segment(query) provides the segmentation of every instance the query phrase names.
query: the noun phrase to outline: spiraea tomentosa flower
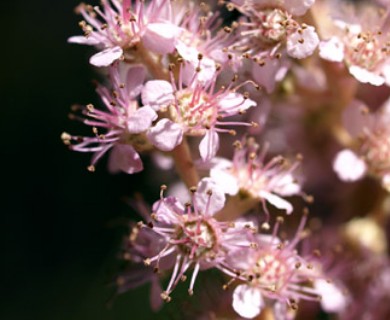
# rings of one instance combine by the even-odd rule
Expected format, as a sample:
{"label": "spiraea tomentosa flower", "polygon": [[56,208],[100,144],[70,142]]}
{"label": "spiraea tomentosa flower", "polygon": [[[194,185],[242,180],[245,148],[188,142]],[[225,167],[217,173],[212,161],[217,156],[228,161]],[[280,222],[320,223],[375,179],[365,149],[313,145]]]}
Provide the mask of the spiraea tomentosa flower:
{"label": "spiraea tomentosa flower", "polygon": [[[227,87],[216,88],[216,80],[217,74],[214,74],[212,78],[204,82],[196,78],[196,71],[187,87],[183,84],[182,69],[180,68],[177,84],[171,71],[171,82],[163,80],[152,80],[147,82],[142,93],[142,99],[144,104],[150,106],[155,109],[168,114],[174,125],[155,126],[168,133],[171,133],[174,139],[181,140],[183,135],[199,137],[203,137],[199,145],[199,150],[201,158],[206,162],[210,160],[215,156],[219,146],[219,133],[226,133],[235,134],[235,130],[223,128],[226,126],[253,126],[257,124],[237,121],[221,121],[225,118],[234,116],[245,112],[248,108],[256,106],[256,102],[248,98],[248,94],[241,94],[235,91],[246,83],[254,83],[249,81],[237,86],[233,85],[237,80],[236,75]],[[155,138],[156,142],[163,138],[156,135]],[[203,59],[200,55],[199,60]]]}
{"label": "spiraea tomentosa flower", "polygon": [[390,115],[390,100],[386,101],[378,111],[370,113],[367,107],[361,102],[355,99],[346,110],[344,115],[346,128],[356,141],[355,145],[351,148],[344,149],[337,153],[333,163],[333,169],[341,180],[346,181],[356,181],[362,178],[368,174],[380,180],[383,187],[390,192],[390,129],[389,125]]}
{"label": "spiraea tomentosa flower", "polygon": [[91,137],[74,136],[64,132],[61,136],[64,142],[72,150],[82,152],[94,152],[89,169],[94,172],[96,163],[104,154],[110,150],[109,169],[112,173],[122,171],[131,175],[144,169],[139,153],[150,151],[155,147],[163,151],[170,151],[181,142],[181,137],[171,137],[171,133],[167,130],[160,131],[160,127],[168,126],[175,131],[175,124],[166,119],[161,119],[154,125],[158,118],[156,111],[150,106],[139,106],[137,99],[143,89],[143,83],[145,76],[145,68],[139,65],[130,67],[122,78],[118,65],[114,65],[109,68],[112,85],[112,89],[99,85],[97,90],[107,110],[103,111],[96,108],[92,105],[81,107],[82,117],[70,115],[91,127],[95,136]]}
{"label": "spiraea tomentosa flower", "polygon": [[364,4],[359,13],[355,10],[341,17],[334,18],[334,28],[329,38],[320,43],[319,50],[320,56],[324,59],[335,62],[344,62],[352,76],[361,83],[368,83],[372,85],[379,86],[385,84],[390,85],[390,49],[389,42],[388,9],[384,11],[368,2]]}
{"label": "spiraea tomentosa flower", "polygon": [[141,44],[147,49],[158,54],[166,54],[173,51],[176,37],[180,32],[180,28],[172,23],[172,12],[169,0],[151,0],[148,5],[143,1],[139,0],[135,1],[127,0],[102,0],[103,11],[98,7],[82,4],[77,7],[77,11],[85,18],[79,24],[84,33],[84,36],[76,36],[69,38],[68,42],[96,46],[100,51],[90,58],[90,63],[98,67],[106,67],[126,54],[126,50],[131,49]]}
{"label": "spiraea tomentosa flower", "polygon": [[326,279],[315,256],[300,256],[297,251],[296,246],[305,235],[304,228],[308,214],[304,213],[295,235],[291,241],[281,241],[277,235],[282,218],[278,218],[271,235],[256,234],[256,246],[231,253],[230,258],[231,265],[238,269],[241,277],[246,277],[247,281],[236,286],[233,293],[233,308],[240,316],[250,319],[255,318],[266,307],[272,307],[276,319],[294,319],[299,300],[320,301],[323,294],[327,295],[325,299],[326,308],[334,310],[344,306],[345,297],[339,288]]}
{"label": "spiraea tomentosa flower", "polygon": [[178,199],[172,196],[164,197],[163,192],[167,186],[162,186],[161,199],[154,204],[151,222],[144,226],[159,235],[165,242],[163,249],[156,255],[145,259],[145,264],[154,266],[155,272],[159,272],[160,260],[174,257],[175,262],[169,284],[161,296],[165,301],[170,301],[172,291],[180,281],[186,279],[186,273],[192,269],[188,292],[192,296],[196,279],[200,270],[215,268],[232,277],[236,277],[235,272],[226,261],[227,254],[231,251],[250,246],[250,239],[255,229],[251,223],[225,222],[217,221],[212,215],[224,208],[225,200],[224,193],[208,178],[203,178],[197,187],[191,189],[192,203],[181,204]]}
{"label": "spiraea tomentosa flower", "polygon": [[[196,4],[192,2],[179,1],[172,3],[173,18],[176,24],[181,28],[181,33],[176,37],[175,47],[177,54],[183,59],[183,67],[184,83],[188,83],[192,79],[194,72],[198,69],[196,76],[199,81],[204,82],[210,81],[213,77],[217,70],[218,65],[224,66],[229,60],[230,55],[225,50],[233,41],[229,33],[222,28],[222,20],[217,12],[213,12],[208,8],[206,3]],[[201,54],[202,60],[198,59]]]}
{"label": "spiraea tomentosa flower", "polygon": [[233,0],[227,7],[235,8],[241,12],[247,19],[239,23],[242,28],[240,32],[241,40],[234,44],[234,47],[260,62],[267,57],[272,57],[282,50],[286,49],[288,55],[294,58],[301,59],[310,56],[314,51],[319,43],[319,39],[314,27],[306,24],[301,24],[293,18],[302,15],[314,4],[315,0],[303,1],[281,0]]}
{"label": "spiraea tomentosa flower", "polygon": [[267,144],[262,149],[253,138],[247,138],[244,142],[236,141],[235,146],[235,151],[232,162],[226,159],[217,160],[215,165],[210,171],[210,176],[227,194],[234,195],[239,193],[247,197],[258,199],[262,203],[266,216],[266,223],[269,219],[269,213],[266,206],[267,202],[279,209],[284,210],[289,214],[294,210],[292,204],[283,198],[294,195],[303,195],[300,185],[294,176],[294,172],[300,163],[299,159],[293,163],[279,155],[266,162]]}

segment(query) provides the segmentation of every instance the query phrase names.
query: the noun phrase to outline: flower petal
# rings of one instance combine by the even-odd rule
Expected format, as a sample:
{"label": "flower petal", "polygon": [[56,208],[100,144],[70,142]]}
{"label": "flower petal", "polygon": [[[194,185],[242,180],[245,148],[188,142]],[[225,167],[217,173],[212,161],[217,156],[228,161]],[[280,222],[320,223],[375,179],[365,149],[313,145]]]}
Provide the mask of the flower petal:
{"label": "flower petal", "polygon": [[116,144],[112,149],[110,155],[108,166],[110,172],[115,173],[122,171],[129,174],[132,174],[143,170],[143,164],[141,159],[139,155],[132,146],[125,144]]}
{"label": "flower petal", "polygon": [[333,37],[326,41],[322,41],[319,45],[319,53],[320,57],[326,60],[336,62],[342,62],[344,58],[344,45],[337,37]]}
{"label": "flower petal", "polygon": [[170,23],[150,23],[147,27],[145,33],[142,38],[144,46],[148,49],[154,52],[161,54],[165,54],[172,53],[175,48],[175,44],[177,36],[181,33],[182,29]]}
{"label": "flower petal", "polygon": [[105,67],[111,65],[114,61],[118,59],[123,55],[123,51],[121,47],[117,46],[116,47],[108,48],[92,56],[89,61],[92,65],[99,67]]}
{"label": "flower petal", "polygon": [[342,181],[356,181],[360,179],[366,174],[367,168],[365,162],[358,157],[354,152],[348,149],[344,149],[337,154],[333,162],[333,169]]}
{"label": "flower petal", "polygon": [[217,151],[219,147],[219,138],[218,133],[213,130],[207,130],[207,131],[204,137],[201,141],[199,147],[199,149],[202,160],[206,162],[210,160],[215,156]]}
{"label": "flower petal", "polygon": [[284,0],[284,6],[291,14],[296,16],[300,16],[306,13],[307,10],[314,4],[315,0]]}
{"label": "flower petal", "polygon": [[349,71],[359,82],[364,83],[368,83],[375,86],[380,86],[384,84],[386,79],[382,76],[369,71],[368,70],[355,65],[353,65],[349,67]]}
{"label": "flower petal", "polygon": [[144,66],[142,65],[132,65],[128,70],[126,75],[125,90],[127,89],[130,93],[129,95],[130,99],[135,99],[141,92],[146,75],[146,70]]}
{"label": "flower petal", "polygon": [[73,36],[67,39],[68,43],[82,44],[89,45],[96,45],[100,44],[100,42],[94,38],[90,37],[80,36]]}
{"label": "flower petal", "polygon": [[183,135],[183,131],[182,127],[178,124],[168,119],[165,118],[160,120],[157,124],[148,131],[147,135],[152,144],[156,146],[159,149],[163,151],[169,151],[174,149],[178,145],[182,142]]}
{"label": "flower petal", "polygon": [[[197,187],[197,191],[195,195],[195,199],[197,207],[202,213],[210,216],[214,214],[223,208],[225,204],[225,195],[222,189],[210,178],[203,178],[199,183]],[[212,192],[211,197],[208,193],[208,190]]]}
{"label": "flower petal", "polygon": [[303,32],[295,32],[290,35],[287,40],[287,51],[290,56],[298,59],[302,59],[307,57],[311,55],[319,44],[319,39],[314,27],[308,25],[305,29],[299,29]]}
{"label": "flower petal", "polygon": [[169,105],[174,100],[173,91],[172,85],[168,82],[163,80],[151,80],[146,83],[142,91],[141,98],[142,96],[142,101],[144,105],[150,105],[155,111],[159,110],[163,107]]}
{"label": "flower petal", "polygon": [[235,195],[238,193],[239,189],[238,181],[237,181],[236,177],[229,173],[224,170],[216,168],[214,168],[210,170],[210,176],[217,185],[227,194],[231,195]]}
{"label": "flower petal", "polygon": [[235,311],[242,317],[249,319],[253,318],[260,314],[261,310],[264,308],[265,304],[263,299],[261,293],[260,289],[243,284],[236,286],[233,295],[233,301],[232,305]]}
{"label": "flower petal", "polygon": [[254,101],[250,99],[244,99],[243,95],[236,93],[230,92],[218,102],[218,104],[222,110],[223,111],[231,113],[236,113],[240,111],[241,110],[243,111],[248,109],[257,105],[258,104]]}
{"label": "flower petal", "polygon": [[343,311],[346,307],[347,303],[347,298],[345,294],[343,294],[342,290],[334,284],[323,279],[318,279],[314,281],[314,287],[318,294],[322,297],[321,301],[321,305],[325,312],[339,312]]}
{"label": "flower petal", "polygon": [[150,128],[152,124],[153,121],[157,119],[158,115],[157,114],[152,108],[148,106],[144,106],[136,110],[127,121],[127,128],[130,133],[134,133],[134,134],[143,132]]}
{"label": "flower petal", "polygon": [[287,214],[291,214],[293,210],[293,206],[289,202],[278,196],[269,192],[265,191],[260,191],[259,194],[260,197],[266,200],[271,204],[277,208],[283,210],[285,210]]}

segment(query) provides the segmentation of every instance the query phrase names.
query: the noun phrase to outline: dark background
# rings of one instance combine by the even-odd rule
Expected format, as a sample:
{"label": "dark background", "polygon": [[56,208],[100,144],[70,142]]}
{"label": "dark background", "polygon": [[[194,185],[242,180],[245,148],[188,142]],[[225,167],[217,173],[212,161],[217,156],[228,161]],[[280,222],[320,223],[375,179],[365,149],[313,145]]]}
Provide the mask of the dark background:
{"label": "dark background", "polygon": [[82,124],[69,120],[67,116],[72,104],[98,102],[91,80],[98,78],[97,73],[87,62],[93,51],[90,47],[67,44],[67,37],[81,34],[78,24],[80,18],[72,11],[79,1],[40,1],[3,1],[0,9],[1,37],[1,101],[0,112],[2,185],[0,242],[1,248],[0,319],[143,319],[156,318],[149,310],[147,287],[117,297],[110,308],[105,305],[115,291],[109,284],[122,265],[117,258],[123,234],[127,233],[126,220],[139,218],[124,202],[122,198],[131,196],[135,190],[142,190],[151,200],[157,196],[158,190],[149,192],[143,174],[133,176],[107,174],[104,161],[98,165],[97,171],[91,175],[86,169],[91,155],[71,152],[61,143],[60,136],[64,130],[75,134],[90,133]]}

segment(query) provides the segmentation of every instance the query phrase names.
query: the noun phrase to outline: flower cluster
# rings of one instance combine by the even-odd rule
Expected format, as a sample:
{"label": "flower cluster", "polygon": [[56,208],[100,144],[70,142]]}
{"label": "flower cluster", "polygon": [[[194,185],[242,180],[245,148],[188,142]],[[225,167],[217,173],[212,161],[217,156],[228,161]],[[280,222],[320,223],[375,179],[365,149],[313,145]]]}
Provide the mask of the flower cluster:
{"label": "flower cluster", "polygon": [[[117,295],[149,283],[151,308],[157,313],[168,302],[177,303],[177,289],[185,282],[189,294],[208,300],[204,291],[220,290],[213,303],[181,309],[181,318],[198,319],[316,319],[326,313],[338,319],[388,319],[390,312],[388,304],[389,261],[385,226],[388,222],[390,197],[390,112],[389,5],[387,1],[365,0],[355,4],[333,0],[242,0],[199,2],[193,0],[102,0],[100,6],[81,4],[75,9],[82,17],[80,24],[83,34],[67,39],[71,43],[90,45],[96,50],[89,60],[101,76],[96,89],[100,103],[73,106],[69,117],[84,124],[93,133],[77,135],[64,132],[60,138],[70,150],[93,154],[88,170],[94,172],[97,164],[107,153],[109,173],[137,174],[145,169],[152,185],[160,185],[160,198],[148,204],[139,197],[130,201],[143,220],[130,223],[130,233],[124,239],[120,258],[126,262],[126,268],[113,277]],[[200,275],[210,279],[207,290],[199,282]],[[220,273],[220,281],[210,275]]]}

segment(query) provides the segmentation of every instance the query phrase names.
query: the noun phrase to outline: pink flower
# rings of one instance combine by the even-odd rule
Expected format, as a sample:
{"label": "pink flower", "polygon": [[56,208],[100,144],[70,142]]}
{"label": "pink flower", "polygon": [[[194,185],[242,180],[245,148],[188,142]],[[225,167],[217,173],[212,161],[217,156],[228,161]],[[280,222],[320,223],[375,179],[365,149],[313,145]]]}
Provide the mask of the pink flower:
{"label": "pink flower", "polygon": [[361,10],[362,14],[355,12],[348,16],[334,20],[334,29],[331,36],[326,40],[321,42],[319,47],[320,51],[320,56],[324,59],[335,62],[344,62],[346,65],[351,75],[355,77],[359,82],[379,86],[385,84],[390,85],[390,69],[388,28],[385,21],[386,15],[381,15],[378,8],[372,8],[367,6]]}
{"label": "pink flower", "polygon": [[[222,119],[243,113],[250,107],[256,106],[255,102],[249,99],[246,95],[241,95],[235,91],[241,86],[233,87],[233,81],[227,88],[223,87],[215,92],[216,81],[215,76],[210,80],[205,82],[199,81],[194,75],[192,81],[187,87],[183,87],[181,70],[177,86],[174,80],[170,82],[162,80],[153,80],[146,83],[142,93],[142,100],[145,105],[160,111],[167,111],[172,121],[167,119],[167,124],[164,129],[167,135],[171,133],[171,139],[177,140],[181,140],[183,135],[203,137],[199,145],[199,151],[203,161],[209,161],[216,153],[219,147],[219,133],[230,133],[234,134],[234,130],[220,128],[223,126],[235,126],[239,125],[248,126],[252,126],[253,124],[235,121],[229,122],[221,121]],[[157,145],[159,145],[159,136],[152,134],[150,138]]]}
{"label": "pink flower", "polygon": [[234,195],[241,193],[245,194],[250,197],[257,199],[262,203],[266,216],[266,223],[268,223],[269,217],[269,213],[266,204],[267,202],[279,209],[284,210],[289,214],[293,211],[293,205],[282,197],[302,194],[301,187],[292,174],[298,166],[300,162],[289,163],[288,160],[280,156],[274,157],[266,163],[265,158],[267,151],[267,146],[260,148],[253,138],[249,138],[243,144],[238,141],[235,143],[236,149],[233,157],[233,161],[223,160],[216,164],[210,171],[210,176],[227,194]]}
{"label": "pink flower", "polygon": [[286,48],[287,54],[294,58],[301,59],[310,56],[314,51],[319,43],[319,39],[315,31],[314,27],[298,23],[293,17],[303,15],[313,4],[315,0],[299,1],[284,0],[280,1],[264,0],[250,1],[246,0],[242,1],[233,1],[230,5],[240,11],[249,20],[240,22],[242,29],[240,33],[242,39],[233,45],[238,48],[243,47],[244,52],[261,63],[267,57],[274,57],[282,48]]}
{"label": "pink flower", "polygon": [[380,179],[383,187],[387,190],[390,190],[390,130],[388,125],[390,118],[390,101],[387,101],[379,110],[374,113],[367,112],[368,108],[358,101],[354,101],[345,111],[344,116],[346,120],[345,124],[352,137],[356,140],[355,149],[342,149],[336,156],[333,163],[333,169],[341,180],[346,181],[356,181],[369,174]]}
{"label": "pink flower", "polygon": [[[225,196],[210,179],[204,178],[199,184],[197,189],[191,189],[192,197],[192,204],[183,205],[173,196],[165,198],[161,195],[161,199],[153,205],[152,222],[148,224],[151,230],[163,238],[166,245],[159,253],[144,260],[146,265],[153,264],[158,270],[161,259],[171,256],[176,260],[168,286],[161,296],[165,300],[170,301],[170,294],[189,269],[193,269],[188,292],[192,295],[196,279],[199,271],[205,269],[216,268],[230,276],[236,276],[234,272],[225,261],[226,255],[233,249],[249,246],[247,238],[252,232],[248,224],[236,224],[229,222],[219,222],[212,216],[224,207],[225,201]],[[162,192],[167,187],[163,186]]]}
{"label": "pink flower", "polygon": [[[167,119],[163,119],[152,125],[159,118],[155,110],[149,106],[138,107],[137,97],[141,92],[146,70],[141,66],[134,66],[128,69],[124,82],[119,73],[118,66],[111,66],[110,71],[110,76],[113,88],[112,90],[102,86],[98,86],[97,91],[108,111],[101,111],[90,105],[80,108],[84,117],[71,116],[92,127],[95,137],[87,137],[73,136],[66,133],[61,134],[63,141],[71,150],[94,153],[89,170],[94,171],[95,165],[102,156],[110,150],[109,169],[112,173],[122,171],[131,175],[144,169],[139,153],[152,150],[154,146],[163,151],[171,150],[182,141],[169,138],[172,132],[161,130],[167,126]],[[159,139],[166,141],[159,144]],[[154,137],[158,134],[159,138]],[[104,133],[99,131],[103,129]]]}
{"label": "pink flower", "polygon": [[192,78],[194,73],[198,68],[197,79],[202,82],[210,81],[213,78],[219,64],[225,64],[228,60],[228,55],[225,51],[226,47],[232,43],[228,33],[221,28],[223,22],[219,18],[219,14],[209,11],[205,12],[200,6],[192,2],[173,3],[174,19],[176,23],[182,30],[176,39],[175,47],[178,53],[183,60],[183,82],[187,84]]}
{"label": "pink flower", "polygon": [[164,0],[153,0],[147,5],[142,1],[118,0],[102,0],[103,11],[98,7],[93,7],[89,5],[81,4],[77,9],[85,20],[80,22],[80,26],[84,32],[84,36],[77,36],[69,38],[69,42],[96,46],[100,51],[90,58],[90,63],[98,67],[106,67],[126,54],[126,50],[133,48],[141,44],[147,49],[159,54],[173,53],[176,36],[180,33],[180,29],[171,22],[172,17],[170,1]]}
{"label": "pink flower", "polygon": [[276,319],[294,319],[294,312],[297,308],[299,300],[319,301],[320,296],[318,289],[310,285],[311,281],[323,278],[321,270],[316,270],[317,265],[312,264],[313,257],[303,257],[298,254],[296,248],[297,245],[304,235],[303,230],[306,220],[306,213],[304,215],[294,237],[291,241],[282,241],[276,236],[282,219],[278,218],[273,230],[272,235],[256,235],[256,245],[248,249],[232,252],[230,263],[240,271],[241,277],[246,277],[247,281],[243,284],[239,284],[234,290],[233,295],[233,308],[242,317],[251,319],[256,317],[267,305],[273,307]]}

